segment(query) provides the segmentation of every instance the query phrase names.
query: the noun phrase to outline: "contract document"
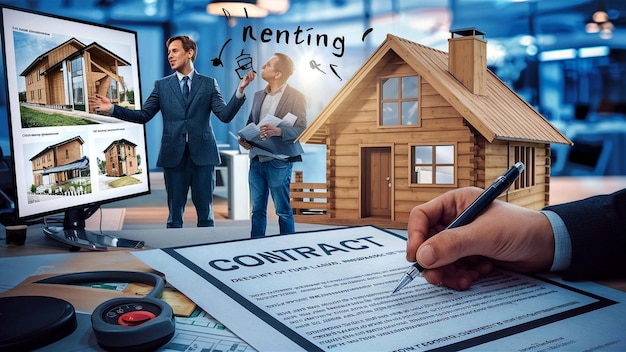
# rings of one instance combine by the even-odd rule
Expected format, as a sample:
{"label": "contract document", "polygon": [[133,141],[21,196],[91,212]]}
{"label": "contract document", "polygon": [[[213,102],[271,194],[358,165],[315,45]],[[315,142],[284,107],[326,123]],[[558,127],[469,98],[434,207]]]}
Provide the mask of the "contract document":
{"label": "contract document", "polygon": [[[392,291],[409,264],[405,259],[406,240],[402,236],[371,226],[343,228],[195,246],[132,252],[142,261],[165,274],[165,279],[255,349],[262,351],[381,351],[472,350],[513,350],[530,352],[552,350],[626,350],[626,293],[589,283],[582,283],[578,288],[557,279],[522,275],[506,271],[496,271],[462,292],[431,285],[419,277],[401,291],[393,295]],[[588,286],[597,291],[589,293]]]}

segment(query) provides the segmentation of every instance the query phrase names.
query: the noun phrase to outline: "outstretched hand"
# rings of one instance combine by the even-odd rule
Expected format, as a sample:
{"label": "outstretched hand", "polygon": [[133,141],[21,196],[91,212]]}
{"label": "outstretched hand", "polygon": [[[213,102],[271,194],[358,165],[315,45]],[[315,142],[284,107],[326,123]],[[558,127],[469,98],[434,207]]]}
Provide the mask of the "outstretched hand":
{"label": "outstretched hand", "polygon": [[97,94],[94,96],[89,96],[88,100],[89,104],[90,107],[97,113],[101,111],[104,112],[109,112],[112,107],[112,105],[109,99],[105,96],[99,95],[101,94]]}
{"label": "outstretched hand", "polygon": [[489,207],[470,224],[451,229],[444,229],[481,194],[482,190],[473,186],[450,191],[428,202],[413,208],[410,214],[408,223],[407,260],[413,262],[417,260],[426,270],[422,273],[430,284],[443,285],[459,290],[464,290],[470,287],[477,279],[493,270],[494,265],[521,272],[537,272],[549,270],[554,256],[554,237],[551,225],[547,217],[540,212],[528,209],[498,200],[494,201]]}

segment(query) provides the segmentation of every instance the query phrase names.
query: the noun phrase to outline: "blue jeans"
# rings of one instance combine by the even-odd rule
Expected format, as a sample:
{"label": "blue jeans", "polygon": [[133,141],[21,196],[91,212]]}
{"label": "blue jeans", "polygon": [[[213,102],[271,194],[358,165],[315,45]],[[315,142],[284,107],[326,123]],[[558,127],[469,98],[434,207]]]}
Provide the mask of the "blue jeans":
{"label": "blue jeans", "polygon": [[275,159],[265,162],[261,162],[256,159],[252,159],[249,172],[249,182],[252,210],[251,223],[252,221],[251,236],[253,238],[264,237],[267,223],[267,209],[269,194],[271,194],[279,221],[280,234],[295,233],[295,228],[294,219],[290,202],[290,186],[292,170],[292,162]]}

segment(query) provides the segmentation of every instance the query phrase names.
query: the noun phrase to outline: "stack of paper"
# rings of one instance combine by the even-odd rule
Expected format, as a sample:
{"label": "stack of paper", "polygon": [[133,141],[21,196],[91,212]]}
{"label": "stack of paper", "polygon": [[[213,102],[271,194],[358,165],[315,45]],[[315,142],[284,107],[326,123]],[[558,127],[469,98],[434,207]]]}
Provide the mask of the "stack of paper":
{"label": "stack of paper", "polygon": [[277,136],[265,139],[262,139],[260,135],[260,126],[266,125],[279,126],[293,126],[297,119],[295,115],[289,113],[282,119],[267,113],[264,118],[257,124],[251,123],[247,125],[238,132],[239,137],[257,149],[252,153],[256,155],[262,155],[280,159],[284,159],[302,154],[303,150],[299,142],[293,143],[284,143],[281,138]]}

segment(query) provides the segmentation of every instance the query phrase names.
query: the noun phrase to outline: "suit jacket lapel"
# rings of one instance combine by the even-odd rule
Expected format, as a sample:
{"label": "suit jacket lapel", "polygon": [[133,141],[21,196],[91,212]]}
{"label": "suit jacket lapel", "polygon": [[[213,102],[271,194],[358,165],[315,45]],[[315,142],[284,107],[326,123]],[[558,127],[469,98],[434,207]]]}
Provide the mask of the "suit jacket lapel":
{"label": "suit jacket lapel", "polygon": [[285,105],[290,98],[290,86],[288,85],[284,87],[286,88],[285,89],[277,106],[275,113],[276,116],[282,119],[289,111],[284,111],[285,109]]}
{"label": "suit jacket lapel", "polygon": [[182,106],[185,106],[185,100],[182,94],[180,83],[176,74],[173,74],[169,80],[169,85],[177,99],[180,102]]}
{"label": "suit jacket lapel", "polygon": [[257,91],[258,97],[255,97],[252,109],[253,123],[258,124],[262,117],[260,115],[260,111],[267,92],[264,89],[258,92]]}
{"label": "suit jacket lapel", "polygon": [[[192,80],[191,84],[191,88],[189,96],[188,102],[192,101],[194,97],[198,91],[201,91],[202,87],[205,83],[204,77],[200,76],[201,75],[197,73],[199,72],[194,72],[193,80]],[[182,92],[181,95],[182,97]]]}

